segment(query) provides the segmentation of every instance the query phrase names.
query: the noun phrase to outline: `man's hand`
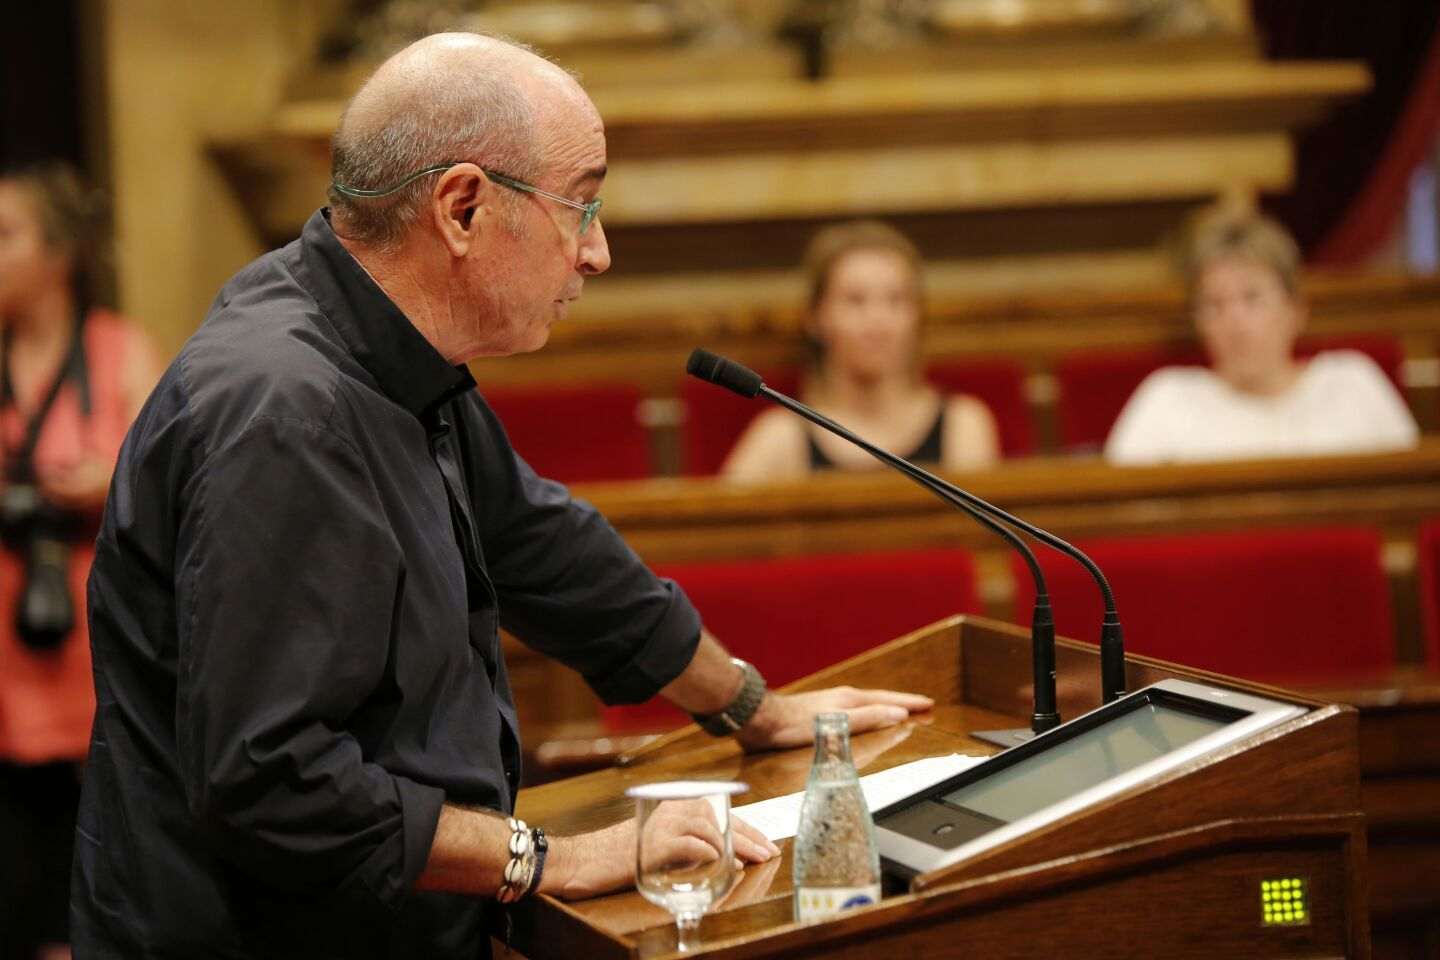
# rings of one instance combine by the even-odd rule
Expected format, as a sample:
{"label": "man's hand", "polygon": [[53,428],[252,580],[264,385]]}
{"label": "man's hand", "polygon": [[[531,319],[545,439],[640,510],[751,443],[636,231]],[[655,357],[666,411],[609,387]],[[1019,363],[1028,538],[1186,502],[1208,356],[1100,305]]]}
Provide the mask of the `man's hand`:
{"label": "man's hand", "polygon": [[[913,712],[931,709],[933,701],[927,696],[882,690],[861,690],[846,686],[799,694],[767,693],[760,707],[736,736],[750,750],[787,748],[813,743],[813,717],[820,712],[844,712],[849,714],[851,731],[856,733],[898,724]],[[729,654],[709,632],[703,630],[697,650],[684,671],[660,692],[673,703],[692,714],[710,715],[725,709],[735,698],[744,680],[742,671],[735,668]]]}
{"label": "man's hand", "polygon": [[933,699],[922,695],[884,690],[865,690],[846,686],[790,695],[770,692],[752,719],[736,736],[747,750],[788,748],[813,743],[815,714],[829,712],[848,713],[851,733],[856,733],[892,726],[908,718],[911,713],[931,709]]}
{"label": "man's hand", "polygon": [[[636,846],[635,822],[633,818],[595,832],[568,837],[553,837],[540,891],[565,899],[579,899],[628,887],[635,882]],[[664,802],[647,821],[647,851],[654,850],[659,859],[675,858],[700,860],[720,856],[724,841],[716,823],[712,806],[702,800]],[[732,816],[732,844],[738,870],[745,863],[761,863],[779,855],[780,849],[754,827]]]}

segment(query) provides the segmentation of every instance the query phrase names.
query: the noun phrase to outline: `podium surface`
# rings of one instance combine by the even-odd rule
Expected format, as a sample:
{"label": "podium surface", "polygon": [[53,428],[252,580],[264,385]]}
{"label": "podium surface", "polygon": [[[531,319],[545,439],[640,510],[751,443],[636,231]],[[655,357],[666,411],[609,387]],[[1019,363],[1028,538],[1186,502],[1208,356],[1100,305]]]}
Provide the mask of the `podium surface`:
{"label": "podium surface", "polygon": [[[1050,825],[955,864],[916,876],[906,888],[889,889],[881,903],[820,924],[800,925],[793,920],[790,841],[779,859],[746,869],[730,894],[703,919],[699,945],[684,957],[873,957],[901,951],[927,957],[1179,956],[1369,956],[1364,818],[1361,809],[1356,709],[1139,657],[1128,657],[1127,689],[1135,690],[1163,679],[1187,679],[1233,687],[1304,707],[1305,713]],[[786,688],[799,691],[843,684],[911,690],[935,697],[936,709],[897,727],[854,736],[853,754],[862,775],[925,757],[956,753],[992,755],[997,749],[971,737],[972,732],[1024,725],[1030,711],[1029,632],[982,618],[955,617],[836,665]],[[810,748],[750,755],[687,726],[626,757],[617,767],[527,790],[521,795],[520,815],[558,834],[598,828],[634,815],[623,790],[634,784],[681,778],[738,779],[751,785],[745,803],[803,789],[811,759]],[[672,918],[631,890],[574,904],[541,897],[514,910],[513,946],[532,960],[562,956],[600,960],[678,956]],[[1062,641],[1056,655],[1060,713],[1069,720],[1099,705],[1099,660],[1095,647]],[[1280,881],[1302,885],[1306,906],[1304,922],[1267,922],[1264,895]]]}

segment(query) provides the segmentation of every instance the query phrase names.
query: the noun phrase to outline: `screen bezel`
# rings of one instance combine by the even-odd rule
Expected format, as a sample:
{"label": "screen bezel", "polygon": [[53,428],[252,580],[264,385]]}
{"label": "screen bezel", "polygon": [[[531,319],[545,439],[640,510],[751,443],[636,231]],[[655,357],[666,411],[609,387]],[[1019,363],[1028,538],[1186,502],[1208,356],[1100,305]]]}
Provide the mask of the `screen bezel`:
{"label": "screen bezel", "polygon": [[1055,748],[1088,732],[1149,705],[1158,705],[1205,718],[1221,721],[1228,726],[1252,713],[1224,704],[1197,701],[1162,688],[1151,686],[1084,715],[1056,729],[1053,734],[1035,738],[1005,750],[981,764],[961,772],[950,779],[885,808],[875,814],[876,821],[902,807],[926,800],[935,800],[956,806],[943,799],[949,794]]}
{"label": "screen bezel", "polygon": [[[1306,712],[1303,707],[1221,687],[1180,680],[1165,680],[1102,706],[874,813],[877,839],[887,872],[907,877],[955,863],[1139,785],[1218,748]],[[885,827],[886,820],[921,803],[943,802],[943,796],[998,773],[1151,703],[1199,716],[1225,721],[1226,725],[1172,751],[1042,809],[1002,825],[950,850]]]}

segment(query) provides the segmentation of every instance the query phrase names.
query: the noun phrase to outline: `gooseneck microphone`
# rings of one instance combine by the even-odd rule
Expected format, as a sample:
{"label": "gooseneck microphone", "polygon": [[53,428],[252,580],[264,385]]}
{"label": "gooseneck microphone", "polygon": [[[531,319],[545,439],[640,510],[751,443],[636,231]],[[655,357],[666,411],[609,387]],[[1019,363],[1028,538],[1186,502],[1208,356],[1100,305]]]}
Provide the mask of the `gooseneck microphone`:
{"label": "gooseneck microphone", "polygon": [[[1075,546],[872,444],[804,404],[767,387],[760,376],[749,368],[703,349],[695,349],[687,361],[687,373],[751,400],[760,395],[854,444],[953,505],[963,509],[983,525],[999,534],[1020,551],[1036,583],[1037,607],[1032,631],[1035,683],[1035,723],[1049,723],[1045,730],[1059,722],[1055,701],[1054,633],[1047,591],[1037,562],[1027,547],[1004,524],[1016,527],[1043,543],[1079,562],[1095,580],[1105,602],[1100,644],[1102,700],[1108,703],[1125,694],[1123,634],[1112,590],[1096,564]],[[1038,600],[1045,598],[1043,615]]]}
{"label": "gooseneck microphone", "polygon": [[769,390],[754,371],[710,352],[698,349],[690,355],[686,372],[752,400],[762,392],[808,419],[818,418],[821,425],[838,433],[948,503],[970,515],[977,522],[1006,540],[1024,559],[1034,582],[1036,595],[1031,627],[1033,683],[1033,707],[1030,729],[987,731],[974,734],[979,738],[1007,747],[1059,725],[1060,721],[1056,699],[1054,625],[1052,608],[1043,574],[1033,553],[1015,533],[954,494],[944,483],[912,463],[878,448],[788,397]]}

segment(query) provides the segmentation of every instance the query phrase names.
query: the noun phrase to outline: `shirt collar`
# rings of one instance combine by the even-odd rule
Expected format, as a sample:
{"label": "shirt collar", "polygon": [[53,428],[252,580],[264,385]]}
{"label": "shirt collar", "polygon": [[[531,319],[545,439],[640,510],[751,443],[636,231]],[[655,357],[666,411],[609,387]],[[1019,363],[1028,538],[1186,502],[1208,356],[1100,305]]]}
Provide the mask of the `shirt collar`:
{"label": "shirt collar", "polygon": [[337,238],[329,221],[329,210],[323,208],[312,215],[303,228],[300,241],[302,261],[308,275],[308,288],[359,363],[374,377],[383,392],[417,417],[477,385],[465,365],[451,365],[425,338]]}

